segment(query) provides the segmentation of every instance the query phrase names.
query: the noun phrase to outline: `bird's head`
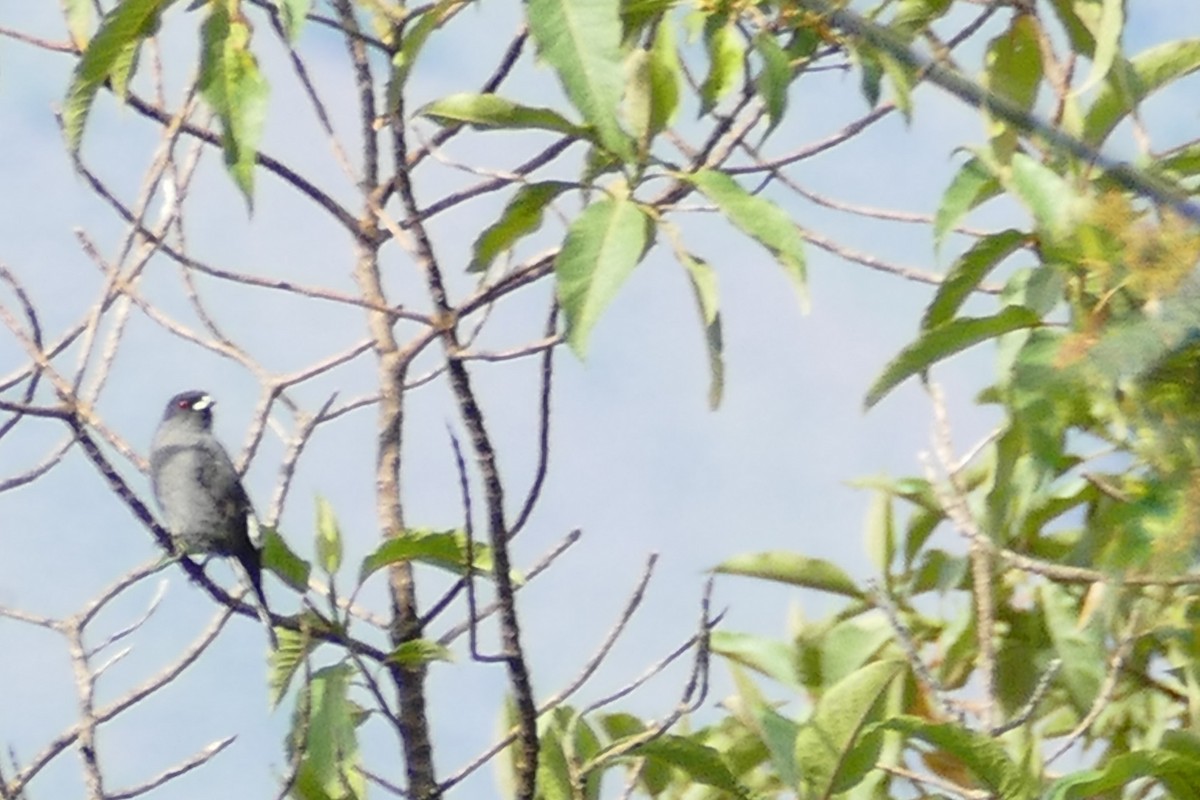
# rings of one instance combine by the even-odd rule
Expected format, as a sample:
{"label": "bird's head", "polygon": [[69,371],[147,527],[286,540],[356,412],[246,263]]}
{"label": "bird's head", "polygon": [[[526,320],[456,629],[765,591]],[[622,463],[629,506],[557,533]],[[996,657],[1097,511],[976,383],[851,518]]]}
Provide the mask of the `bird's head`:
{"label": "bird's head", "polygon": [[212,410],[215,405],[215,400],[206,392],[193,390],[180,393],[171,398],[167,405],[163,417],[163,422],[172,421],[196,426],[206,430],[210,429],[212,424]]}

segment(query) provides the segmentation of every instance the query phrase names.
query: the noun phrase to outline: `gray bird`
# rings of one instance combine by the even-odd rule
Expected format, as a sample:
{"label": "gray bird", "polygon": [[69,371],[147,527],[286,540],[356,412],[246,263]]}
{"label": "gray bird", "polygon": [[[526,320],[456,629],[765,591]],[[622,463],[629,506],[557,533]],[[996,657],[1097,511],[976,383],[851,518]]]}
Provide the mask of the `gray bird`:
{"label": "gray bird", "polygon": [[164,515],[165,526],[174,539],[178,550],[185,554],[212,554],[236,558],[251,583],[260,605],[260,616],[267,628],[272,648],[277,645],[262,584],[262,555],[249,536],[253,509],[230,457],[212,431],[214,399],[203,391],[188,391],[176,395],[169,401],[155,434],[150,454],[150,476],[155,495]]}

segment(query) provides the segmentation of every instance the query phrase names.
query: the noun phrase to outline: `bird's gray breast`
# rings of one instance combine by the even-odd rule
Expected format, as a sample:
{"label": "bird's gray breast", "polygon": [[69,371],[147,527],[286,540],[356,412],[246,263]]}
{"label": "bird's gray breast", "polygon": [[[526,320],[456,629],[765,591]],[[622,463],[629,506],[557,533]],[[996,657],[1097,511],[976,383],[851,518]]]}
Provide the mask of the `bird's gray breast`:
{"label": "bird's gray breast", "polygon": [[182,547],[188,551],[229,554],[245,534],[249,504],[232,463],[215,439],[201,437],[192,439],[156,441],[151,458],[151,480],[156,497],[162,509],[166,526]]}

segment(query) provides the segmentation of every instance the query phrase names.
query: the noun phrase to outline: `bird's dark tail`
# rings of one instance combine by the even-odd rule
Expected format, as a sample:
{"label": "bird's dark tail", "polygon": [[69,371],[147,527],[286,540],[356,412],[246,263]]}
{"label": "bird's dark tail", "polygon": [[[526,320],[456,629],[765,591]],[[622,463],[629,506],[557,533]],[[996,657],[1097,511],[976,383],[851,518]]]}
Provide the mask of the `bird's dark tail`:
{"label": "bird's dark tail", "polygon": [[272,650],[278,649],[278,640],[274,630],[270,615],[270,609],[262,585],[262,577],[261,554],[258,550],[253,548],[248,552],[238,556],[238,560],[242,566],[250,582],[257,600],[255,604],[258,615],[267,631],[269,642]]}

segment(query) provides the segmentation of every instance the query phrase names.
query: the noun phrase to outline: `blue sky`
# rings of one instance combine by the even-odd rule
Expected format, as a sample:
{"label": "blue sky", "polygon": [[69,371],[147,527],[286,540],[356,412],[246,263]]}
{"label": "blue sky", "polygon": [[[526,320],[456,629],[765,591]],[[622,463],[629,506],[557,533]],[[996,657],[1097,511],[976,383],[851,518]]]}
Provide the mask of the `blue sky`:
{"label": "blue sky", "polygon": [[[618,688],[692,633],[706,570],[737,553],[782,549],[835,560],[857,577],[873,574],[861,541],[869,495],[847,485],[856,477],[919,472],[917,453],[929,446],[929,406],[915,386],[905,386],[867,415],[862,412],[863,393],[883,365],[912,335],[931,290],[809,249],[812,313],[803,317],[788,282],[768,254],[707,214],[685,222],[687,239],[719,272],[726,347],[726,396],[719,412],[706,409],[706,358],[684,274],[661,246],[637,270],[596,329],[586,363],[563,350],[556,358],[551,468],[543,504],[514,546],[517,563],[526,565],[576,527],[585,535],[557,566],[522,592],[520,600],[536,691],[545,698],[573,677],[612,625],[650,552],[661,556],[645,605],[580,702]],[[111,258],[123,230],[72,172],[52,117],[69,79],[72,58],[0,40],[0,259],[28,282],[49,337],[83,315],[103,285],[72,233],[84,229]],[[269,796],[282,770],[287,711],[266,712],[262,631],[240,617],[175,686],[102,732],[99,747],[116,785],[140,781],[214,740],[235,732],[239,740],[209,765],[158,794],[163,798],[211,797],[215,787],[247,797]],[[52,615],[68,614],[123,572],[155,556],[154,546],[78,452],[40,481],[0,497],[0,604]],[[353,292],[348,238],[276,180],[260,174],[253,219],[210,153],[187,203],[189,246],[209,263]],[[807,189],[848,202],[931,213],[959,160],[953,148],[983,138],[978,117],[935,89],[920,88],[911,125],[894,115],[847,145],[794,171]],[[175,339],[135,312],[98,409],[143,455],[167,396],[198,386],[218,397],[218,433],[237,452],[257,399],[256,379],[245,370]],[[367,408],[316,435],[297,475],[281,530],[297,550],[311,553],[312,497],[328,497],[339,516],[351,565],[376,543],[372,473],[374,413]],[[200,280],[224,328],[273,371],[293,370],[366,336],[358,310]],[[75,717],[71,675],[59,638],[0,618],[0,666],[0,743],[27,759]],[[435,383],[412,394],[405,450],[406,512],[412,527],[454,528],[462,516],[445,427],[459,425],[445,385]],[[501,668],[472,663],[460,646],[457,661],[431,669],[432,712],[438,768],[449,774],[496,735]],[[353,187],[329,156],[263,22],[257,35],[273,90],[263,149],[297,166],[354,209]],[[478,364],[477,382],[515,508],[533,468],[534,363]],[[476,87],[517,24],[510,3],[465,12],[458,32],[423,55],[414,89],[417,101]],[[165,601],[100,688],[113,698],[161,668],[211,617],[214,607],[176,571],[167,571]],[[943,269],[924,227],[863,220],[786,198],[784,204],[800,223],[859,250],[926,270]],[[102,96],[86,134],[85,158],[128,197],[135,192],[156,141],[150,125]],[[778,154],[827,135],[867,110],[853,75],[833,72],[799,82],[788,119],[765,148]],[[714,596],[729,629],[782,637],[789,612],[816,618],[830,608],[821,597],[741,579],[720,579]],[[969,402],[990,374],[986,352],[958,358],[941,370],[960,449],[974,442],[995,420]],[[1132,5],[1127,48],[1134,52],[1165,38],[1200,34],[1200,22],[1184,0]],[[341,44],[310,27],[302,41],[342,132],[354,127]],[[495,218],[506,196],[494,194],[430,225],[443,263],[466,265],[474,232]],[[524,289],[490,324],[484,341],[498,348],[538,337],[550,286]],[[453,159],[503,169],[542,143],[510,136],[463,137],[446,150]],[[0,479],[36,461],[65,434],[59,425],[32,423],[0,443]],[[1158,148],[1187,139],[1195,127],[1194,103],[1179,94],[1149,102],[1144,112]],[[371,389],[374,363],[366,358],[295,394],[312,411],[335,390],[344,401]],[[0,25],[61,39],[54,4],[20,3],[0,9]],[[156,259],[139,288],[192,326],[172,264]],[[269,433],[247,476],[248,489],[261,509],[271,497],[283,444]],[[166,19],[173,86],[186,76],[197,17],[175,10]],[[529,102],[551,104],[560,94],[550,75],[526,58],[506,92]],[[638,714],[664,714],[673,704],[682,673],[675,669],[629,702]],[[68,755],[34,784],[34,797],[79,794],[78,761]],[[390,289],[421,307],[423,293],[411,264],[394,248],[388,258]],[[103,621],[114,630],[137,616],[155,589],[152,580],[114,605]],[[416,189],[425,202],[468,179],[445,168],[429,168]],[[378,726],[369,733],[368,763],[395,765],[393,738]],[[12,339],[0,335],[0,376],[25,361]],[[275,609],[294,611],[296,596],[268,577]],[[485,769],[462,793],[487,796],[493,776]],[[1001,208],[973,221],[992,226],[1020,218]],[[462,295],[475,279],[450,267],[452,289]],[[527,252],[551,245],[562,231],[549,225]],[[426,602],[446,581],[435,574],[421,579]],[[142,493],[147,482],[124,462],[123,472]],[[381,578],[365,598],[381,605]],[[713,705],[727,685],[720,665]]]}

